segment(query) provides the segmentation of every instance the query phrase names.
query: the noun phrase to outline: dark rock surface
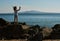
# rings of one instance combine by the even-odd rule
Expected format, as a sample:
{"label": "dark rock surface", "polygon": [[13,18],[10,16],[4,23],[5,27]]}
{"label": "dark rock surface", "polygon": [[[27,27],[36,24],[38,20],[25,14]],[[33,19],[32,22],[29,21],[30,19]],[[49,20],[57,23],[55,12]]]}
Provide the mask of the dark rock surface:
{"label": "dark rock surface", "polygon": [[8,22],[1,18],[0,19],[0,26],[8,25],[7,24]]}
{"label": "dark rock surface", "polygon": [[[55,26],[50,29],[48,27],[46,28],[42,28],[38,25],[29,26],[30,27],[26,29],[23,29],[23,27],[28,27],[28,26],[24,26],[27,25],[24,21],[24,23],[19,22],[19,23],[15,25],[14,22],[9,22],[1,18],[0,19],[0,39],[4,38],[5,39],[26,39],[26,38],[31,41],[38,41],[36,40],[41,41],[43,40],[41,39],[56,39],[60,39],[60,24],[53,25]],[[46,34],[46,37],[44,38],[43,37],[44,34]],[[46,33],[42,33],[45,31]],[[52,32],[51,30],[52,28]],[[10,24],[9,25],[9,23],[10,23]],[[51,32],[50,33],[50,31],[51,31]],[[25,34],[26,34],[26,35],[25,36]]]}

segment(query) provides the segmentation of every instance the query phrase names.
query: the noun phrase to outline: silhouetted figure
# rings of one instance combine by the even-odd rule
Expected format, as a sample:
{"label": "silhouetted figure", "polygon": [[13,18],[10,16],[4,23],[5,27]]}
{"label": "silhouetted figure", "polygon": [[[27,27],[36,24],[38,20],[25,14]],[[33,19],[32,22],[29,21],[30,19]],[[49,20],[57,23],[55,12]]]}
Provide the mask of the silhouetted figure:
{"label": "silhouetted figure", "polygon": [[17,24],[18,24],[18,13],[17,13],[21,8],[20,6],[18,10],[16,6],[14,6],[13,9],[15,14],[14,15],[14,23]]}

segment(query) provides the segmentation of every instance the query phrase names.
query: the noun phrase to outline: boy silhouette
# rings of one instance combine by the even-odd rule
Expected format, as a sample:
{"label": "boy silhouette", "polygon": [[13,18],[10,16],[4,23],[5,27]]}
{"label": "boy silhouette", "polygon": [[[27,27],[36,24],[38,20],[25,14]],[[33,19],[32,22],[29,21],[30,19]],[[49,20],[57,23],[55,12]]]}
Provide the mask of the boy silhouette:
{"label": "boy silhouette", "polygon": [[14,13],[14,24],[18,24],[18,12],[21,8],[20,6],[18,10],[16,6],[13,7]]}

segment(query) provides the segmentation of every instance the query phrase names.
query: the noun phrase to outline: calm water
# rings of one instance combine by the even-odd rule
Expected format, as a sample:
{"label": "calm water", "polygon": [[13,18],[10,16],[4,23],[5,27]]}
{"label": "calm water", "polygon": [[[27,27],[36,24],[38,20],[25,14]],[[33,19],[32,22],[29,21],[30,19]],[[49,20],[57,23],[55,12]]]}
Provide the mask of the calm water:
{"label": "calm water", "polygon": [[[36,15],[38,14],[32,15],[20,15],[19,13],[18,20],[20,22],[25,22],[29,25],[37,25],[37,24],[41,26],[53,27],[55,24],[60,24],[60,14],[40,14]],[[0,14],[0,18],[6,19],[5,20],[10,22],[13,21],[14,21],[14,15],[12,14]]]}

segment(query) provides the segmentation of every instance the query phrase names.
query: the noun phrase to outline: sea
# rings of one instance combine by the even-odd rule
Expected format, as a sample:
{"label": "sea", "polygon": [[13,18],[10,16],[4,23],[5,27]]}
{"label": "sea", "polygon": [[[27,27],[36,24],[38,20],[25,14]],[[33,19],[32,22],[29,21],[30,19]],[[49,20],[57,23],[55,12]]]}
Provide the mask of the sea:
{"label": "sea", "polygon": [[[55,13],[57,14],[18,14],[18,22],[26,22],[27,25],[38,25],[42,27],[47,27],[51,28],[52,27],[56,24],[60,24],[60,14],[59,14]],[[9,13],[0,13],[0,18],[2,18],[9,22],[13,22],[14,20],[14,14],[13,13],[9,14],[11,13],[7,14]]]}

